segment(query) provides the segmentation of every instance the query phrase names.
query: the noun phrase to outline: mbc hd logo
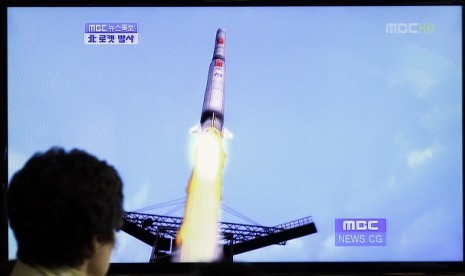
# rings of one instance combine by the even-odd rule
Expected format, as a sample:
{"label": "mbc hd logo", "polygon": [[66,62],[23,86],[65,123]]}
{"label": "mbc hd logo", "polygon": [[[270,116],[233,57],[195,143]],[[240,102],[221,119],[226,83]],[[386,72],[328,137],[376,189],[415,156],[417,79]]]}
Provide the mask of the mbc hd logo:
{"label": "mbc hd logo", "polygon": [[432,23],[402,23],[398,22],[400,23],[387,23],[385,26],[385,33],[388,34],[431,34],[435,33],[436,29],[436,25]]}
{"label": "mbc hd logo", "polygon": [[386,246],[386,219],[378,218],[352,218],[350,219],[335,219],[335,246]]}

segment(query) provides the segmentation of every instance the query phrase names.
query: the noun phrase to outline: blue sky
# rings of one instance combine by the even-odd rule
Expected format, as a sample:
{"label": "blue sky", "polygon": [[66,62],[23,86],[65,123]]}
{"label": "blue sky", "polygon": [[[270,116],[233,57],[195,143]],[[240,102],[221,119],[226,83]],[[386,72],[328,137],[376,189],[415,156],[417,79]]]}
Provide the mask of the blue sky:
{"label": "blue sky", "polygon": [[[193,141],[187,130],[199,122],[209,63],[212,57],[216,28],[226,28],[226,87],[225,126],[234,133],[234,139],[226,142],[227,158],[223,181],[223,203],[264,225],[271,226],[312,215],[319,233],[288,242],[287,246],[274,246],[236,256],[241,261],[439,261],[463,260],[462,183],[462,124],[461,9],[457,7],[318,7],[296,8],[92,8],[13,8],[8,10],[8,59],[9,175],[21,167],[33,153],[58,145],[67,149],[82,148],[113,164],[119,171],[124,181],[125,209],[129,211],[183,197],[191,170],[190,155]],[[335,218],[385,218],[387,222],[387,247],[335,247]],[[138,24],[139,44],[127,46],[86,45],[83,41],[85,22],[134,22]],[[120,232],[112,261],[145,262],[150,257],[151,248]],[[386,23],[427,23],[435,25],[435,32],[428,34],[386,34]],[[244,222],[224,212],[222,221]],[[10,257],[15,255],[15,246],[11,246]]]}

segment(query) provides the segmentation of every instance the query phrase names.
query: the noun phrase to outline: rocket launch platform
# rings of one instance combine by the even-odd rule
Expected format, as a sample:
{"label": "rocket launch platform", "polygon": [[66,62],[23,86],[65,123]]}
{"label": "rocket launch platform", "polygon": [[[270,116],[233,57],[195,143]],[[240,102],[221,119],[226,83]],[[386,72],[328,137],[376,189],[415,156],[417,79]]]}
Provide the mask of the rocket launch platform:
{"label": "rocket launch platform", "polygon": [[[233,261],[233,256],[239,254],[276,244],[281,245],[285,245],[287,241],[297,238],[316,233],[317,229],[311,217],[307,217],[278,225],[271,227],[256,225],[221,222],[217,223],[220,231],[220,242],[223,246],[223,259]],[[183,218],[179,217],[164,216],[132,212],[125,212],[123,218],[124,222],[122,230],[132,236],[147,244],[153,248],[150,258],[150,262],[169,262],[171,256],[176,250],[174,244],[174,240],[182,224]]]}

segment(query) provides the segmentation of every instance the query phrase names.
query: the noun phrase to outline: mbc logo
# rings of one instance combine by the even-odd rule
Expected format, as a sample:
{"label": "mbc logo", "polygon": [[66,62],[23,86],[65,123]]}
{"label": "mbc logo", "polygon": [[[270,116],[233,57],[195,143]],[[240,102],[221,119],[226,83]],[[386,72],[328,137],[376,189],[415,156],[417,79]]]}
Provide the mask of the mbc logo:
{"label": "mbc logo", "polygon": [[347,218],[345,219],[336,219],[335,224],[336,232],[360,231],[365,231],[374,232],[372,231],[381,232],[386,232],[386,218]]}
{"label": "mbc logo", "polygon": [[335,220],[335,246],[386,246],[387,234],[387,218],[340,218]]}
{"label": "mbc logo", "polygon": [[86,30],[87,31],[92,33],[99,32],[108,32],[107,27],[106,29],[107,25],[105,24],[88,24]]}
{"label": "mbc logo", "polygon": [[346,231],[354,231],[352,230],[359,231],[367,231],[365,230],[373,231],[377,231],[379,230],[378,225],[378,220],[344,220],[342,224],[342,229]]}

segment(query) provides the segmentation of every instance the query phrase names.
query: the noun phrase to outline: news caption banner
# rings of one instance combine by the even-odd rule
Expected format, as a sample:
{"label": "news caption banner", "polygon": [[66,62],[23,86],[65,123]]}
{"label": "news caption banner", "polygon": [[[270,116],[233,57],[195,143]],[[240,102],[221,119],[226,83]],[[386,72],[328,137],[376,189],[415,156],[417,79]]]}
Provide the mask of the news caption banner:
{"label": "news caption banner", "polygon": [[138,44],[138,32],[137,23],[85,23],[84,43],[90,45],[134,45]]}
{"label": "news caption banner", "polygon": [[386,234],[387,226],[386,219],[378,218],[360,218],[342,219],[335,219],[335,246],[386,246]]}

